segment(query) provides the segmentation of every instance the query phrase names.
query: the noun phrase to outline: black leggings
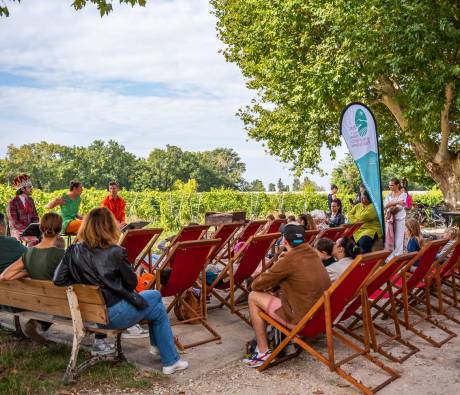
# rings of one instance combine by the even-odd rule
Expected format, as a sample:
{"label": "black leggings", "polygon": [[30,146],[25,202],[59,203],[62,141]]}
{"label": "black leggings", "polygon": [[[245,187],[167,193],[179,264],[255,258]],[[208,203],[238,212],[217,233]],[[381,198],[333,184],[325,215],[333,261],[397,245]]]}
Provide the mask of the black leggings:
{"label": "black leggings", "polygon": [[377,240],[377,237],[374,237],[374,239],[369,236],[362,236],[358,241],[358,245],[363,253],[368,253],[372,251],[372,248],[375,240]]}

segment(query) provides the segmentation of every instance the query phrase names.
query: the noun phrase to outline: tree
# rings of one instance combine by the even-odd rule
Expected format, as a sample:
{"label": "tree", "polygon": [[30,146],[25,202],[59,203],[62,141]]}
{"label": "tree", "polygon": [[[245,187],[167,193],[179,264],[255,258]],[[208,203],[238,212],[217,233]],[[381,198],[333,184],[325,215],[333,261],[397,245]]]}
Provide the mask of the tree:
{"label": "tree", "polygon": [[268,191],[271,192],[276,192],[276,185],[273,183],[269,183],[268,187]]}
{"label": "tree", "polygon": [[277,188],[278,192],[284,192],[285,190],[285,186],[281,179],[282,178],[279,178],[277,184]]}
{"label": "tree", "polygon": [[250,137],[265,142],[269,152],[278,156],[284,161],[293,163],[298,173],[305,169],[319,170],[320,150],[324,144],[335,158],[334,148],[341,143],[336,129],[340,113],[346,104],[352,101],[362,101],[372,108],[378,122],[383,168],[392,163],[416,162],[438,183],[447,203],[460,206],[460,61],[460,3],[456,1],[417,1],[338,0],[334,2],[290,0],[280,1],[270,0],[236,1],[210,0],[218,20],[217,28],[219,36],[225,45],[223,52],[227,60],[235,63],[240,67],[249,87],[257,92],[253,103],[239,111]]}
{"label": "tree", "polygon": [[248,191],[257,192],[265,192],[265,188],[262,181],[258,179],[254,179],[249,185]]}
{"label": "tree", "polygon": [[293,180],[292,189],[292,191],[297,191],[301,190],[301,184],[299,178],[295,177]]}
{"label": "tree", "polygon": [[[74,10],[79,10],[85,7],[88,2],[95,4],[100,13],[101,17],[110,13],[113,9],[111,0],[74,0],[71,5],[76,9]],[[119,0],[120,4],[124,3],[129,4],[132,6],[136,5],[145,6],[148,0]],[[9,17],[9,11],[7,6],[0,6],[0,17],[3,16]],[[11,3],[17,1],[18,3],[22,0],[10,0]]]}
{"label": "tree", "polygon": [[322,187],[317,184],[307,176],[305,176],[301,185],[300,189],[303,190],[308,189],[314,191],[324,191],[324,188]]}
{"label": "tree", "polygon": [[352,158],[350,154],[347,154],[345,158],[341,160],[338,164],[338,166],[333,169],[331,175],[331,184],[337,185],[341,193],[347,193],[351,194],[357,192],[359,185],[362,181],[359,171]]}

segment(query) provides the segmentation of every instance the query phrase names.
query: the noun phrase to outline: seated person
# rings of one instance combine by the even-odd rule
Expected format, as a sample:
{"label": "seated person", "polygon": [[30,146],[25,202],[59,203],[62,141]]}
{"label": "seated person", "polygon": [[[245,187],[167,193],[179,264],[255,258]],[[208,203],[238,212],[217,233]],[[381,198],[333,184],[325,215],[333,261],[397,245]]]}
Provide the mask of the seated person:
{"label": "seated person", "polygon": [[342,212],[342,204],[340,199],[336,199],[331,202],[331,211],[328,220],[330,228],[331,227],[337,227],[345,223],[345,217]]}
{"label": "seated person", "polygon": [[304,227],[290,224],[285,227],[283,234],[283,243],[288,251],[269,269],[258,276],[252,283],[252,291],[249,295],[249,308],[252,325],[254,329],[257,342],[256,352],[249,358],[243,361],[250,367],[259,367],[270,355],[271,351],[268,347],[266,332],[266,322],[257,314],[262,310],[283,324],[292,327],[303,318],[308,311],[331,284],[326,271],[317,254],[309,244],[304,242]]}
{"label": "seated person", "polygon": [[361,203],[357,204],[349,211],[347,217],[351,223],[363,221],[363,225],[354,233],[354,238],[357,242],[363,254],[371,252],[374,243],[381,235],[381,229],[376,210],[370,199],[369,193],[365,190],[361,194]]}
{"label": "seated person", "polygon": [[312,210],[311,215],[315,224],[316,229],[320,230],[318,231],[323,231],[329,227],[327,223],[327,217],[324,211],[320,210],[316,209],[318,210]]}
{"label": "seated person", "polygon": [[443,256],[445,260],[450,254],[446,254],[451,248],[456,241],[457,241],[460,236],[460,232],[458,228],[454,227],[450,226],[452,227],[447,227],[444,232],[443,237],[444,238],[449,240],[439,252],[436,256],[436,259],[438,259]]}
{"label": "seated person", "polygon": [[326,268],[328,274],[331,282],[334,282],[347,268],[356,256],[360,254],[361,252],[360,248],[354,243],[352,239],[347,237],[342,237],[344,238],[340,238],[335,242],[333,250],[333,256],[337,261]]}
{"label": "seated person", "polygon": [[325,267],[326,267],[336,262],[335,258],[333,256],[333,252],[334,244],[335,244],[331,239],[327,238],[320,238],[315,242],[314,247],[316,250],[319,256]]}
{"label": "seated person", "polygon": [[103,206],[90,211],[85,218],[78,234],[79,242],[71,245],[67,250],[55,273],[53,281],[57,286],[65,286],[77,283],[100,286],[108,309],[108,323],[107,328],[116,329],[123,329],[134,325],[145,319],[149,321],[150,349],[151,354],[160,354],[164,374],[171,374],[177,371],[187,369],[188,362],[181,360],[176,348],[166,309],[162,301],[161,294],[155,290],[143,291],[139,293],[134,292],[139,281],[127,258],[126,250],[118,245],[120,232],[112,213]]}
{"label": "seated person", "polygon": [[78,181],[71,181],[68,192],[63,194],[60,198],[56,198],[47,204],[46,209],[52,209],[58,206],[60,206],[63,219],[63,224],[62,229],[65,234],[76,234],[78,231],[82,223],[82,217],[79,213],[79,210],[81,202],[81,196],[83,189],[82,183]]}
{"label": "seated person", "polygon": [[14,262],[20,258],[28,249],[23,245],[15,238],[6,236],[6,227],[5,218],[4,214],[0,213],[0,273],[1,273]]}
{"label": "seated person", "polygon": [[424,243],[420,228],[418,221],[413,218],[408,218],[405,223],[406,229],[406,237],[408,241],[407,246],[407,251],[408,253],[421,251],[420,250]]}
{"label": "seated person", "polygon": [[111,181],[108,186],[109,194],[101,203],[101,206],[107,208],[111,211],[115,218],[120,228],[123,228],[126,224],[126,220],[125,207],[126,205],[125,200],[118,195],[120,188],[119,184],[115,181]]}
{"label": "seated person", "polygon": [[316,226],[312,217],[309,213],[304,213],[299,215],[297,221],[300,225],[304,227],[305,230],[315,230],[316,228]]}
{"label": "seated person", "polygon": [[[64,249],[56,248],[56,243],[61,239],[60,235],[62,224],[62,217],[56,213],[47,213],[40,219],[40,231],[42,235],[42,239],[40,243],[29,249],[16,261],[7,268],[0,276],[0,281],[8,281],[27,277],[40,280],[52,280],[56,268],[64,255]],[[45,340],[39,331],[47,331],[52,324],[44,321],[29,320],[24,327],[25,334],[32,339],[38,342],[44,342]],[[40,323],[41,329],[36,325]]]}

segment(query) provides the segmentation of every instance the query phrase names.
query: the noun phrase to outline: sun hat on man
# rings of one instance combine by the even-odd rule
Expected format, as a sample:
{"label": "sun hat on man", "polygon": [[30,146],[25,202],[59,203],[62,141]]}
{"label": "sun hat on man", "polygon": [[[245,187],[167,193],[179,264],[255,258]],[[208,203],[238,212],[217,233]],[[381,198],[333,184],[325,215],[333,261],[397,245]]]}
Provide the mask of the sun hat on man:
{"label": "sun hat on man", "polygon": [[305,229],[303,226],[295,224],[287,224],[284,228],[282,233],[285,239],[292,245],[296,246],[304,243],[305,242],[304,237],[305,239]]}

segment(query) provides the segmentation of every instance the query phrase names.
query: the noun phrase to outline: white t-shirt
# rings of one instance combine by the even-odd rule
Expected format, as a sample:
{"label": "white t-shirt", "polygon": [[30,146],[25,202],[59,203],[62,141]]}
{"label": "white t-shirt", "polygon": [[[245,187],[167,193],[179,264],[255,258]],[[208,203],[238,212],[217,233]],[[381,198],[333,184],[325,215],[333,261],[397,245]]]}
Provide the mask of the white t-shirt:
{"label": "white t-shirt", "polygon": [[26,204],[26,197],[22,194],[20,195],[19,196],[19,197],[24,207]]}
{"label": "white t-shirt", "polygon": [[344,257],[338,261],[326,267],[326,269],[330,278],[331,282],[334,282],[347,268],[353,260],[352,258],[348,257]]}
{"label": "white t-shirt", "polygon": [[400,209],[394,216],[396,220],[400,220],[405,219],[406,215],[405,204],[407,197],[407,193],[402,193],[396,198],[394,198],[391,192],[385,197],[384,202],[384,206],[386,206],[389,202],[394,201],[403,201],[403,204],[397,206],[401,208]]}

